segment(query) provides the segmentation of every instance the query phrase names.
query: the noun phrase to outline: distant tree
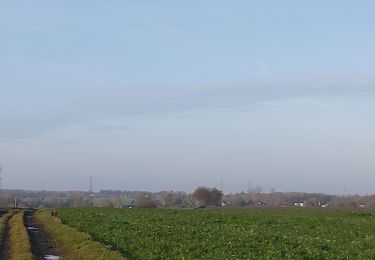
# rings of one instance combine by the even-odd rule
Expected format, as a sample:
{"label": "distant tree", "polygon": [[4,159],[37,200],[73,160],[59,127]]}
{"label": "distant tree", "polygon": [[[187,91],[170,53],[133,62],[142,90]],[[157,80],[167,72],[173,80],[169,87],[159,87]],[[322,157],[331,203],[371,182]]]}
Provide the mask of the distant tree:
{"label": "distant tree", "polygon": [[104,207],[117,208],[121,208],[122,206],[123,199],[122,198],[120,195],[113,195],[115,196],[110,196],[105,200],[103,205]]}
{"label": "distant tree", "polygon": [[91,207],[90,200],[84,193],[80,192],[75,192],[70,194],[70,198],[72,199],[72,206],[75,207]]}
{"label": "distant tree", "polygon": [[51,195],[46,198],[45,203],[46,207],[53,208],[53,207],[57,207],[61,206],[59,204],[59,199],[58,195],[54,194],[55,195]]}
{"label": "distant tree", "polygon": [[244,199],[241,194],[235,194],[233,195],[229,195],[225,196],[224,200],[229,203],[230,206],[237,207],[241,207],[246,205],[247,204],[245,200]]}
{"label": "distant tree", "polygon": [[251,199],[257,203],[260,202],[261,194],[263,190],[264,189],[260,186],[255,186],[250,189],[250,195]]}
{"label": "distant tree", "polygon": [[11,193],[7,193],[3,192],[0,197],[0,206],[2,207],[6,207],[13,206],[14,201],[14,197]]}
{"label": "distant tree", "polygon": [[143,193],[141,193],[137,195],[136,199],[136,203],[138,207],[143,208],[155,208],[156,206],[156,201],[153,199],[151,194]]}
{"label": "distant tree", "polygon": [[223,195],[222,191],[219,190],[215,188],[210,188],[201,186],[196,189],[192,194],[193,198],[197,200],[200,206],[220,206],[221,204],[222,199]]}
{"label": "distant tree", "polygon": [[159,201],[162,207],[182,207],[185,199],[187,195],[186,194],[185,192],[164,191],[163,191],[159,193]]}
{"label": "distant tree", "polygon": [[193,208],[197,206],[198,201],[194,198],[192,194],[188,194],[184,199],[183,204],[182,202],[183,207],[191,207]]}

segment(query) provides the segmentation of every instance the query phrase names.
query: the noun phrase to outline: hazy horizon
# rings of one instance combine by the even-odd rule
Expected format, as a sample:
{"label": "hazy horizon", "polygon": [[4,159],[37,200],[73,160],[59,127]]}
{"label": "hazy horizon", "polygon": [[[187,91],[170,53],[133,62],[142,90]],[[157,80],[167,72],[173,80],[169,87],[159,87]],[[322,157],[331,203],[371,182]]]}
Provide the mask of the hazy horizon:
{"label": "hazy horizon", "polygon": [[357,194],[375,193],[375,118],[371,115],[375,110],[375,46],[373,2],[325,1],[304,2],[294,1],[203,1],[100,1],[82,2],[20,1],[0,0],[0,163],[2,167],[2,188],[42,190],[43,183],[48,190],[88,190],[90,176],[94,176],[94,190],[107,189],[146,190],[152,191],[173,190],[192,191],[199,185],[223,187],[225,193],[247,190],[248,181],[263,188],[267,193],[271,188],[280,191],[320,192],[330,194]]}

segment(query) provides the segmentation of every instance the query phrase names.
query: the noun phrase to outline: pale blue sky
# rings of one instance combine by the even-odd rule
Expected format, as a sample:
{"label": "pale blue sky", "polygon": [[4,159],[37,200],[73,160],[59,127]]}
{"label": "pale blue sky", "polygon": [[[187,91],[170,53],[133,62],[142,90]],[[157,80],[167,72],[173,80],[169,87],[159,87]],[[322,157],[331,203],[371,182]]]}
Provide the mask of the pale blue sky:
{"label": "pale blue sky", "polygon": [[3,186],[9,188],[40,189],[44,182],[48,189],[64,190],[87,189],[90,175],[94,176],[94,189],[119,189],[122,185],[129,190],[193,190],[197,185],[219,186],[222,179],[225,193],[245,190],[248,180],[269,190],[322,192],[340,194],[346,185],[351,193],[374,193],[375,171],[374,155],[375,139],[375,33],[375,3],[370,1],[103,1],[23,1],[0,0],[0,162],[3,166]]}

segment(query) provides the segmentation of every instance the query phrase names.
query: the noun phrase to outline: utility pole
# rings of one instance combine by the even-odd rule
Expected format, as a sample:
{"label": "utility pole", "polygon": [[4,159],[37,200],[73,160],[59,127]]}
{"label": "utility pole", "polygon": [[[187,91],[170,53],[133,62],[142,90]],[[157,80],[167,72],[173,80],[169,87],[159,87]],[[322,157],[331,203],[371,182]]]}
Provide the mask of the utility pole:
{"label": "utility pole", "polygon": [[121,191],[124,192],[125,190],[125,183],[123,180],[121,183]]}
{"label": "utility pole", "polygon": [[93,197],[94,197],[93,188],[93,178],[91,175],[89,178],[89,198],[90,206],[92,207],[94,206],[94,202]]}
{"label": "utility pole", "polygon": [[2,166],[0,164],[0,192],[2,188],[2,175],[1,174],[2,170]]}
{"label": "utility pole", "polygon": [[251,192],[251,182],[252,181],[248,180],[247,185],[247,193],[250,194]]}
{"label": "utility pole", "polygon": [[45,183],[43,181],[42,188],[42,208],[45,208],[45,203],[46,197],[45,199],[46,195]]}
{"label": "utility pole", "polygon": [[89,181],[89,193],[92,194],[93,192],[93,178],[94,177],[90,176]]}

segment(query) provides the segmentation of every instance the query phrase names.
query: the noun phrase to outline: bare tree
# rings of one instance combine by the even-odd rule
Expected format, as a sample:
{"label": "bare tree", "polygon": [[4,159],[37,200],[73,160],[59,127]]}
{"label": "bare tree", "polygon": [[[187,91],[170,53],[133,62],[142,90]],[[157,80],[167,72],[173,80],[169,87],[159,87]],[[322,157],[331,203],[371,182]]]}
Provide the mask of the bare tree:
{"label": "bare tree", "polygon": [[183,206],[184,201],[186,196],[187,196],[185,192],[164,191],[163,191],[159,193],[159,198],[160,204],[164,207],[179,207]]}
{"label": "bare tree", "polygon": [[105,207],[116,208],[120,208],[122,207],[123,199],[120,195],[114,195],[116,196],[111,196],[107,198],[104,202],[103,206]]}
{"label": "bare tree", "polygon": [[199,203],[200,206],[220,206],[223,194],[222,191],[219,190],[215,188],[210,188],[201,186],[196,189],[192,195]]}
{"label": "bare tree", "polygon": [[258,186],[252,187],[250,191],[251,199],[257,203],[260,202],[261,194],[263,190],[263,187],[256,185]]}
{"label": "bare tree", "polygon": [[246,205],[247,203],[241,194],[236,194],[232,195],[228,195],[224,196],[224,200],[231,206],[236,207],[241,207]]}
{"label": "bare tree", "polygon": [[140,193],[136,198],[137,206],[141,208],[155,208],[156,206],[156,201],[153,199],[151,194],[144,193]]}
{"label": "bare tree", "polygon": [[184,207],[190,207],[194,208],[197,207],[197,203],[198,203],[196,199],[194,198],[192,194],[188,194],[184,199],[183,204]]}

